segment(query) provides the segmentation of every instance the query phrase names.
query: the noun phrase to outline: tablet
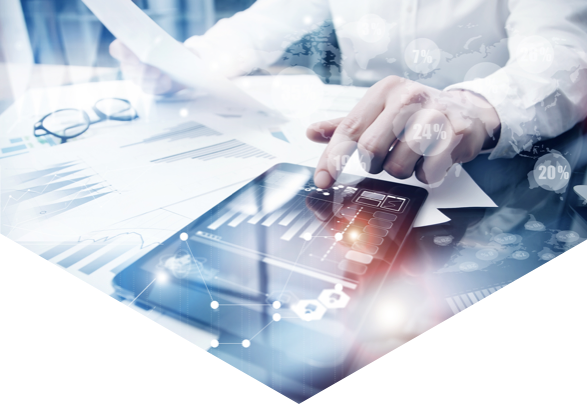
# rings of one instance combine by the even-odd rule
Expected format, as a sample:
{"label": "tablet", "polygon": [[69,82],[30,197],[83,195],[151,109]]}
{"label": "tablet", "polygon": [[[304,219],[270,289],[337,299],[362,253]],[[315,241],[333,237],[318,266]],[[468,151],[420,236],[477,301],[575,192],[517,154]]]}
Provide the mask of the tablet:
{"label": "tablet", "polygon": [[314,169],[293,164],[279,164],[262,174],[117,275],[112,282],[118,294],[139,304],[155,308],[193,325],[213,331],[220,337],[211,342],[210,352],[296,401],[301,401],[333,384],[351,372],[354,354],[370,329],[368,313],[388,273],[393,270],[393,263],[427,195],[426,189],[386,181],[343,174],[331,188],[321,190],[313,182]]}

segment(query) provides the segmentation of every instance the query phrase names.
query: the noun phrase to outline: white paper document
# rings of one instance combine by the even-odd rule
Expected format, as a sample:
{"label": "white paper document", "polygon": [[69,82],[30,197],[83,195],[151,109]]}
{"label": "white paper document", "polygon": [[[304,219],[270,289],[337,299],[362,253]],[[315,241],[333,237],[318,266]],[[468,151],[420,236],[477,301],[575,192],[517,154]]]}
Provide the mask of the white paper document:
{"label": "white paper document", "polygon": [[583,200],[587,200],[587,185],[578,185],[573,188],[573,189],[577,195],[579,195]]}
{"label": "white paper document", "polygon": [[211,71],[201,59],[162,29],[137,6],[131,0],[82,0],[86,5],[114,36],[127,46],[144,63],[155,67],[166,73],[176,81],[187,86],[204,92],[235,108],[239,108],[258,111],[268,115],[276,116],[275,112],[269,108],[248,95],[233,84],[230,80],[218,73]]}

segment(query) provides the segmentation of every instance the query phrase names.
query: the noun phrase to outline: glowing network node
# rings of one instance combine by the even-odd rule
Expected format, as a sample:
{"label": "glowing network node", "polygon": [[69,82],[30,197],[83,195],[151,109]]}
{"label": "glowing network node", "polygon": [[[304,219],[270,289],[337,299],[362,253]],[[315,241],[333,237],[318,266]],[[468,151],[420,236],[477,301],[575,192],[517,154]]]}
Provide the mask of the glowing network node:
{"label": "glowing network node", "polygon": [[273,317],[273,321],[277,322],[281,320],[281,315],[279,313],[275,313],[274,315],[273,313],[272,319]]}
{"label": "glowing network node", "polygon": [[342,291],[343,289],[343,288],[342,284],[336,284],[334,287],[335,290],[338,291]]}
{"label": "glowing network node", "polygon": [[304,233],[302,236],[303,239],[307,241],[310,241],[312,239],[312,235],[309,233]]}
{"label": "glowing network node", "polygon": [[272,303],[272,307],[275,309],[277,309],[281,308],[281,302],[277,301],[275,301]]}
{"label": "glowing network node", "polygon": [[185,108],[181,108],[179,112],[180,116],[185,117],[187,117],[189,113],[189,111]]}
{"label": "glowing network node", "polygon": [[250,346],[250,341],[248,339],[244,339],[242,342],[242,346],[245,348],[251,347]]}
{"label": "glowing network node", "polygon": [[180,240],[185,241],[188,239],[188,234],[184,232],[183,231],[180,235]]}
{"label": "glowing network node", "polygon": [[218,309],[219,305],[220,304],[216,301],[212,301],[210,305],[212,309]]}
{"label": "glowing network node", "polygon": [[210,345],[213,348],[217,348],[219,346],[219,342],[218,341],[214,339],[215,340],[211,340]]}
{"label": "glowing network node", "polygon": [[162,272],[160,272],[157,276],[157,280],[161,282],[163,282],[167,281],[168,277],[166,273]]}
{"label": "glowing network node", "polygon": [[343,238],[343,234],[341,233],[336,233],[335,236],[334,235],[336,241],[341,241]]}

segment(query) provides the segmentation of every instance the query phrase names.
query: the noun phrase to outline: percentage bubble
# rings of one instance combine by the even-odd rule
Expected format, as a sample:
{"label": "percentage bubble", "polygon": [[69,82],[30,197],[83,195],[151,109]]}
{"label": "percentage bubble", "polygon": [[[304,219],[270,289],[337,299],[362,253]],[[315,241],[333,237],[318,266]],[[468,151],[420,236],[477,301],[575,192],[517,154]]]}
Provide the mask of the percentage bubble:
{"label": "percentage bubble", "polygon": [[447,246],[451,244],[454,238],[453,236],[449,235],[447,236],[438,236],[434,237],[434,243],[439,246]]}
{"label": "percentage bubble", "polygon": [[477,250],[476,257],[481,260],[488,261],[495,260],[498,256],[499,255],[497,251],[493,249],[482,249],[478,251]]}
{"label": "percentage bubble", "polygon": [[554,253],[550,252],[545,252],[540,255],[540,259],[545,260],[547,261],[552,259],[556,257],[556,255]]}
{"label": "percentage bubble", "polygon": [[567,167],[561,166],[563,165],[558,165],[557,167],[557,171],[560,175],[560,178],[568,180],[570,176],[567,170]]}
{"label": "percentage bubble", "polygon": [[384,19],[379,16],[375,14],[366,14],[358,21],[357,28],[357,33],[360,38],[364,41],[370,43],[375,43],[379,42],[383,40],[387,37],[388,33],[387,23]]}
{"label": "percentage bubble", "polygon": [[533,231],[544,231],[546,228],[544,224],[538,221],[534,220],[529,220],[531,221],[526,222],[524,226],[526,230]]}
{"label": "percentage bubble", "polygon": [[530,254],[528,252],[519,250],[517,251],[516,251],[512,254],[512,258],[516,259],[517,260],[524,260],[528,258],[529,258]]}
{"label": "percentage bubble", "polygon": [[525,251],[517,250],[519,251],[514,251],[513,255],[512,253],[512,258],[522,261],[523,260],[530,258],[530,254],[529,254]]}
{"label": "percentage bubble", "polygon": [[273,105],[279,110],[289,117],[300,118],[308,117],[315,112],[321,107],[324,97],[324,90],[319,81],[314,82],[304,81],[306,82],[291,80],[291,75],[298,69],[302,69],[304,74],[316,76],[315,72],[305,67],[296,66],[283,69],[275,78],[272,83],[271,94]]}
{"label": "percentage bubble", "polygon": [[459,269],[462,271],[467,272],[475,271],[475,270],[479,269],[479,265],[477,263],[470,261],[466,262],[464,262],[459,265]]}
{"label": "percentage bubble", "polygon": [[571,243],[575,242],[579,240],[579,234],[573,231],[561,231],[556,234],[556,239],[561,242],[567,243]]}
{"label": "percentage bubble", "polygon": [[418,51],[418,50],[412,51],[416,54],[415,55],[414,63],[418,63],[418,53],[426,62],[427,63],[431,63],[433,62],[433,58],[431,54],[430,55],[430,50],[423,49]]}
{"label": "percentage bubble", "polygon": [[517,239],[516,235],[507,233],[500,233],[494,237],[494,240],[498,243],[504,245],[516,243]]}
{"label": "percentage bubble", "polygon": [[515,52],[515,59],[520,67],[530,73],[536,74],[544,71],[551,66],[554,56],[554,48],[548,40],[540,36],[533,35],[526,37],[519,42]]}
{"label": "percentage bubble", "polygon": [[431,156],[439,154],[448,148],[452,139],[452,131],[445,130],[445,127],[450,129],[450,125],[445,125],[448,121],[445,115],[438,111],[430,109],[421,109],[415,113],[408,119],[403,140],[407,142],[410,148],[416,153],[422,156]]}
{"label": "percentage bubble", "polygon": [[551,152],[539,158],[536,163],[533,172],[534,179],[539,186],[546,190],[556,192],[564,189],[568,184],[570,177],[570,163],[558,152]]}
{"label": "percentage bubble", "polygon": [[427,74],[437,68],[440,62],[441,52],[437,45],[432,40],[425,38],[418,38],[409,43],[404,52],[404,59],[408,67],[414,72],[422,74]]}

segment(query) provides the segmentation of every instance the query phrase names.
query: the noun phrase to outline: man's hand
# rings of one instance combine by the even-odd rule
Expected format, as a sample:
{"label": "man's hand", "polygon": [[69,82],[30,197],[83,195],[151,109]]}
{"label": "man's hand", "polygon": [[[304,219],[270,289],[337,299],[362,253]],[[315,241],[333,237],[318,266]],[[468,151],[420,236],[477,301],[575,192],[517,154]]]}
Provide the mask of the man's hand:
{"label": "man's hand", "polygon": [[307,135],[311,140],[328,144],[318,163],[314,179],[319,188],[329,188],[343,169],[351,154],[358,148],[363,168],[370,173],[378,173],[384,170],[398,179],[409,178],[415,171],[417,179],[428,184],[439,182],[454,163],[468,162],[475,158],[481,150],[495,146],[500,130],[500,120],[495,110],[483,97],[465,90],[441,91],[397,76],[389,76],[372,86],[361,100],[346,117],[333,120],[315,123],[308,128]]}
{"label": "man's hand", "polygon": [[110,45],[109,49],[112,56],[121,62],[121,69],[125,78],[131,80],[140,87],[144,92],[157,95],[167,95],[172,94],[186,87],[174,81],[168,76],[155,67],[142,63],[136,55],[119,40],[114,40]]}

